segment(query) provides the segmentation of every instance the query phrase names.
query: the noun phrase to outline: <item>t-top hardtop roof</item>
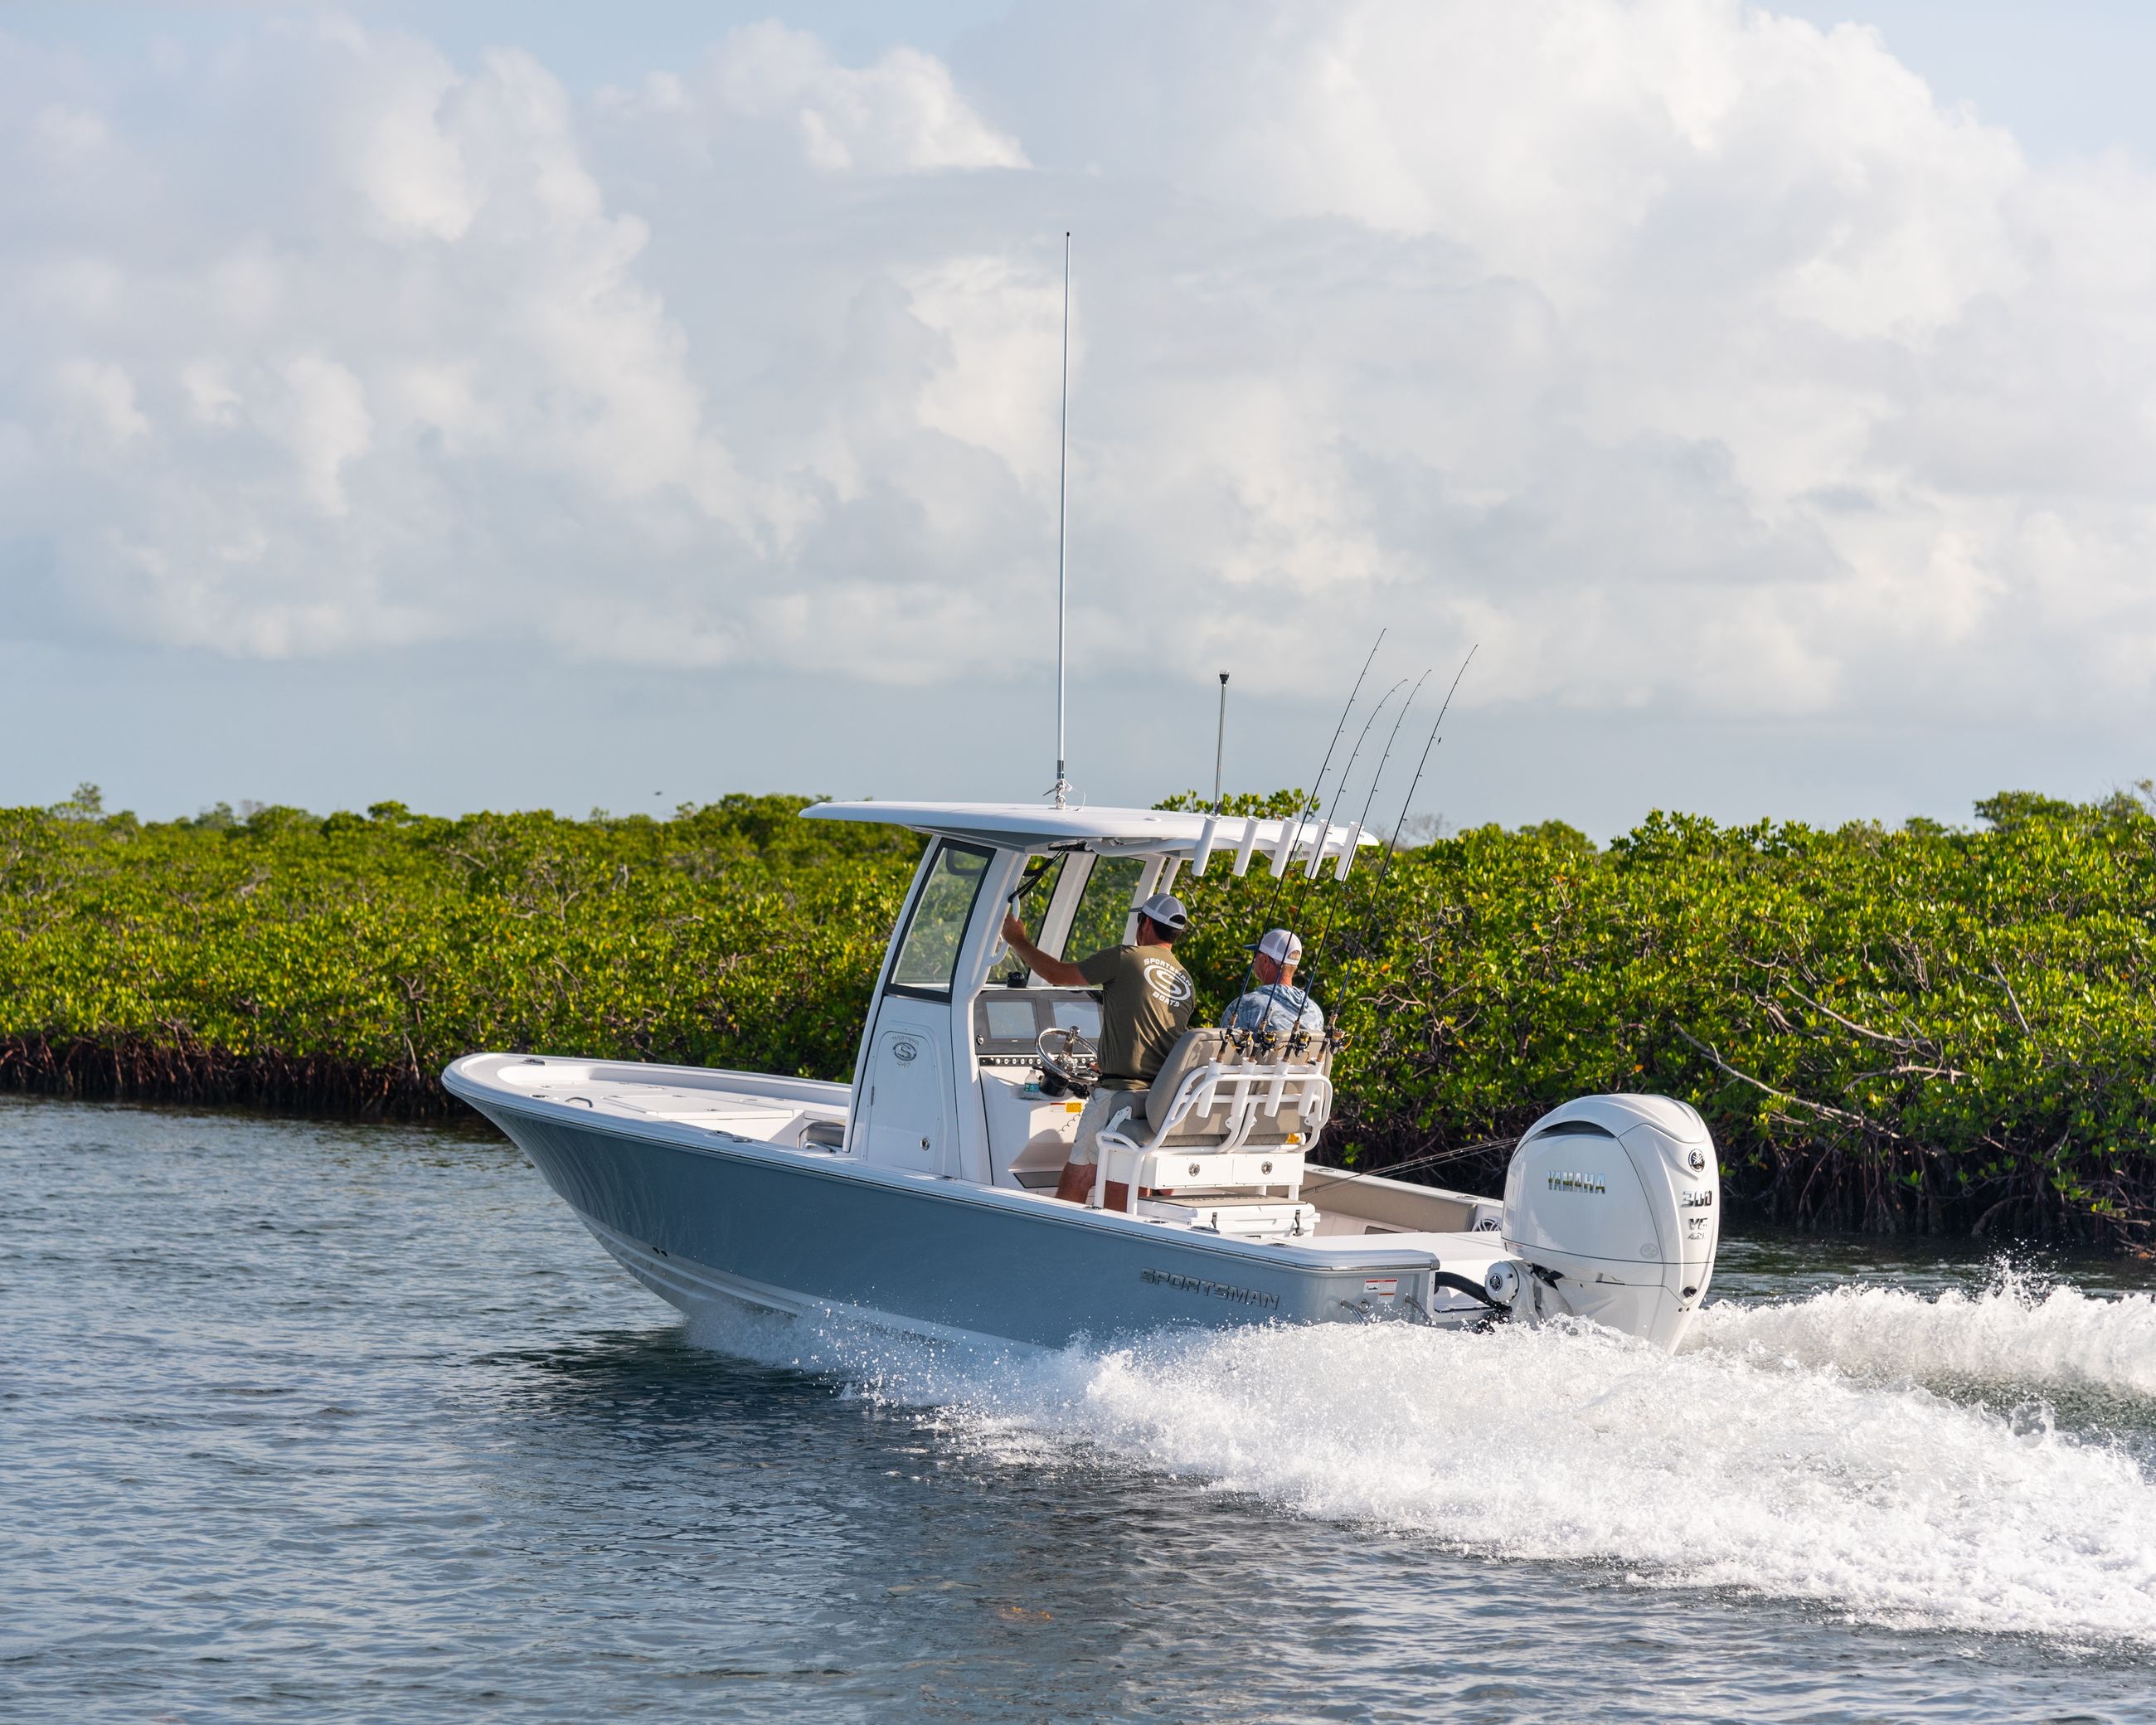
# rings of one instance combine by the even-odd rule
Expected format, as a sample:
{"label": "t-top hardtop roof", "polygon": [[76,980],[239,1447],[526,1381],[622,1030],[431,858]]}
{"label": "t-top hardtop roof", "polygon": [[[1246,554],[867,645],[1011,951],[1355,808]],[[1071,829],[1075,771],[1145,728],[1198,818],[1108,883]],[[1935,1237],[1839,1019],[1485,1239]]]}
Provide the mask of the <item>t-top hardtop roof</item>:
{"label": "t-top hardtop roof", "polygon": [[1202,870],[1215,852],[1233,852],[1238,875],[1245,870],[1253,855],[1264,853],[1278,875],[1299,860],[1312,871],[1324,858],[1340,859],[1337,873],[1345,875],[1349,854],[1377,840],[1363,834],[1359,824],[1339,826],[1312,815],[1304,821],[1101,806],[1055,808],[1025,803],[825,802],[803,809],[804,818],[899,824],[927,834],[1008,850],[1082,850],[1101,854],[1188,858]]}

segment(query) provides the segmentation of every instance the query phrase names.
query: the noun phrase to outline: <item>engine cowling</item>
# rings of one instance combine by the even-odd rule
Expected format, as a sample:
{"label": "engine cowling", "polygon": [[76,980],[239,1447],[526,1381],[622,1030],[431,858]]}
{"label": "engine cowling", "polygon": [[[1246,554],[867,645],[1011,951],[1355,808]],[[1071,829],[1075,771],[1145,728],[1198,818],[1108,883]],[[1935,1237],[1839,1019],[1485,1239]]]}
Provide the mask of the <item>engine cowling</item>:
{"label": "engine cowling", "polygon": [[1717,1159],[1711,1134],[1695,1109],[1668,1097],[1638,1095],[1605,1095],[1575,1099],[1539,1119],[1515,1151],[1507,1171],[1501,1234],[1507,1249],[1529,1268],[1511,1306],[1516,1315],[1531,1319],[1569,1313],[1674,1349],[1707,1293],[1717,1249],[1721,1201]]}

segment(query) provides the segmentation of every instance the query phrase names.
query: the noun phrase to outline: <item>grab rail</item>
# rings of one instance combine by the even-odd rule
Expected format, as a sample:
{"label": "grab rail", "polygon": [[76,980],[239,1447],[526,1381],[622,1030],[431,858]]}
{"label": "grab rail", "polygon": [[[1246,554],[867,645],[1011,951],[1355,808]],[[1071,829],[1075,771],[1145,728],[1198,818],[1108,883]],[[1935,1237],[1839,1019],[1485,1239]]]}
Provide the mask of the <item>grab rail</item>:
{"label": "grab rail", "polygon": [[[1158,1186],[1159,1181],[1142,1179],[1161,1156],[1219,1157],[1241,1152],[1260,1119],[1276,1119],[1283,1107],[1291,1105],[1306,1142],[1314,1142],[1329,1118],[1334,1090],[1327,1076],[1306,1065],[1281,1063],[1258,1065],[1211,1064],[1194,1068],[1184,1076],[1163,1118],[1143,1143],[1118,1130],[1130,1117],[1129,1110],[1116,1117],[1096,1137],[1096,1175],[1091,1204],[1103,1209],[1112,1162],[1126,1174],[1125,1210],[1133,1210],[1140,1185]],[[1226,1111],[1219,1140],[1214,1143],[1166,1145],[1165,1141],[1193,1115],[1209,1116],[1218,1107]],[[1288,1182],[1291,1200],[1299,1194],[1301,1150],[1273,1153],[1295,1158],[1294,1178]],[[1231,1176],[1242,1171],[1232,1163],[1222,1172]],[[1230,1181],[1234,1183],[1269,1184],[1280,1183]]]}

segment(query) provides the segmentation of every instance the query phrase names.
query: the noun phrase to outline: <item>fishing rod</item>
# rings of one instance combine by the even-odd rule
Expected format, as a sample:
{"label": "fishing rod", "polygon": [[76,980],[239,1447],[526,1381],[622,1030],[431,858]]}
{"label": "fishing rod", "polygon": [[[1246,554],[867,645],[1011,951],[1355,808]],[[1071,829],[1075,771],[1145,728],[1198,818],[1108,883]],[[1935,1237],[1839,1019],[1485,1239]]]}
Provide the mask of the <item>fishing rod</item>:
{"label": "fishing rod", "polygon": [[[1389,689],[1370,711],[1342,774],[1336,800],[1345,800],[1353,768],[1377,718],[1382,715],[1383,708],[1407,681],[1403,676]],[[1321,841],[1307,867],[1295,907],[1286,922],[1280,925],[1292,929],[1299,925],[1309,896],[1324,860],[1324,843]],[[1268,986],[1268,1009],[1278,1000],[1279,979]],[[1327,815],[1324,831],[1329,838],[1330,822]],[[1306,1000],[1308,994],[1306,984],[1304,990]],[[1255,956],[1250,962],[1254,971]]]}
{"label": "fishing rod", "polygon": [[[1365,829],[1383,774],[1405,719],[1420,691],[1433,670],[1426,669],[1412,689],[1395,719],[1356,824],[1358,833]],[[1305,994],[1308,994],[1346,890],[1343,882],[1342,893],[1335,896],[1327,906],[1326,919],[1311,952],[1310,962],[1305,968]]]}
{"label": "fishing rod", "polygon": [[[1470,650],[1449,690],[1422,754],[1399,818],[1389,838],[1385,854],[1376,880],[1372,887],[1372,920],[1374,920],[1378,906],[1382,902],[1380,895],[1383,883],[1389,875],[1390,862],[1396,849],[1400,831],[1427,766],[1430,754],[1440,739],[1441,728],[1451,702],[1468,666],[1480,646],[1476,644]],[[1327,928],[1328,934],[1332,918],[1328,916]],[[1400,718],[1404,719],[1405,710],[1404,706]],[[1366,922],[1366,935],[1369,925]]]}
{"label": "fishing rod", "polygon": [[1303,1189],[1306,1192],[1358,1179],[1377,1178],[1424,1168],[1492,1150],[1509,1150],[1519,1144],[1518,1137],[1486,1139],[1450,1149],[1424,1154],[1374,1169],[1342,1171],[1323,1168],[1321,1173],[1332,1174],[1332,1178],[1322,1178],[1319,1173],[1306,1173]]}
{"label": "fishing rod", "polygon": [[1354,713],[1354,704],[1380,647],[1384,647],[1384,629],[1378,629],[1378,638],[1372,643],[1354,680],[1354,688],[1348,691],[1348,705],[1341,708],[1341,722],[1332,727],[1332,741],[1326,744],[1326,759],[1317,763],[1317,782],[1311,785],[1311,792],[1296,810],[1296,841],[1287,847],[1287,862],[1281,871],[1281,885],[1271,889],[1273,906],[1279,906],[1281,892],[1287,885],[1287,871],[1296,866],[1296,852],[1302,849],[1302,825],[1317,812],[1326,790],[1326,774],[1332,771],[1332,754],[1341,745],[1341,737],[1348,735],[1348,716]]}
{"label": "fishing rod", "polygon": [[1297,807],[1293,838],[1287,848],[1268,916],[1276,911],[1302,836],[1308,815],[1320,807],[1322,787],[1332,760],[1370,666],[1388,630],[1382,628],[1353,687],[1321,766],[1320,773],[1310,792]]}
{"label": "fishing rod", "polygon": [[1421,687],[1432,672],[1427,669],[1418,680],[1396,719],[1358,819],[1358,824],[1366,825],[1375,796],[1399,731]]}
{"label": "fishing rod", "polygon": [[[1345,799],[1353,770],[1377,718],[1382,715],[1382,710],[1407,681],[1404,677],[1396,681],[1373,707],[1365,723],[1342,774],[1336,800]],[[1320,844],[1317,855],[1312,858],[1308,867],[1288,927],[1300,919],[1323,857],[1323,845]],[[1328,838],[1330,824],[1328,818],[1326,829]]]}
{"label": "fishing rod", "polygon": [[1472,645],[1448,692],[1422,755],[1399,818],[1390,835],[1373,892],[1384,883],[1403,828],[1429,760],[1430,756],[1439,741],[1440,730],[1451,701],[1480,644]]}
{"label": "fishing rod", "polygon": [[[1268,911],[1268,927],[1285,888],[1288,867],[1291,865],[1296,849],[1299,849],[1306,813],[1315,808],[1333,755],[1374,657],[1388,631],[1382,627],[1351,691],[1321,766],[1320,773],[1303,803],[1298,806],[1294,834],[1277,880],[1273,901]],[[1237,992],[1239,997],[1248,991],[1254,965],[1254,957],[1246,963],[1245,977]]]}

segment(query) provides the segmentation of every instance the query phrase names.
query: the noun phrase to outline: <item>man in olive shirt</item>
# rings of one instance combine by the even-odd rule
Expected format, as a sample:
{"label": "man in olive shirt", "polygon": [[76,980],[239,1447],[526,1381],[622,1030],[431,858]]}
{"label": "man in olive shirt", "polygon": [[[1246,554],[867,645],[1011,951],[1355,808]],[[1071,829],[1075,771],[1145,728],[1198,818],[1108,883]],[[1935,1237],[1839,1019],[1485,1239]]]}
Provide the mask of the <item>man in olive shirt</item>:
{"label": "man in olive shirt", "polygon": [[1157,893],[1139,907],[1136,944],[1101,949],[1075,965],[1051,957],[1034,944],[1015,915],[1007,916],[1002,933],[1007,944],[1044,980],[1057,987],[1098,986],[1103,992],[1098,1084],[1080,1117],[1073,1146],[1058,1184],[1057,1197],[1086,1203],[1093,1188],[1098,1156],[1096,1139],[1118,1114],[1143,1107],[1142,1093],[1190,1021],[1195,985],[1171,949],[1188,923],[1185,906],[1170,894]]}

